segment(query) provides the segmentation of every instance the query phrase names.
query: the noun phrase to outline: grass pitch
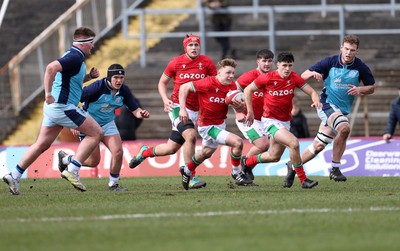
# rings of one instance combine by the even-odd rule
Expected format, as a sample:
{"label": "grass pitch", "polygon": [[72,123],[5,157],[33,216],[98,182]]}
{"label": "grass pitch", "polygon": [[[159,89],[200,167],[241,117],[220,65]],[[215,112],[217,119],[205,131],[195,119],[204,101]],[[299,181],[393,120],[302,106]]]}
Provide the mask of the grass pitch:
{"label": "grass pitch", "polygon": [[309,190],[302,189],[297,178],[292,188],[286,189],[282,187],[284,177],[256,177],[257,187],[237,187],[231,177],[200,177],[208,183],[206,188],[186,191],[180,186],[180,177],[159,177],[155,178],[123,178],[120,183],[130,191],[124,192],[111,192],[107,190],[108,179],[81,179],[88,189],[85,193],[77,191],[67,182],[61,179],[23,179],[20,184],[21,196],[11,196],[5,183],[0,186],[0,243],[2,250],[44,250],[164,250],[257,250],[358,250],[363,251],[374,250],[400,250],[400,194],[399,177],[349,177],[346,183],[336,183],[325,177],[310,177],[319,180],[319,186]]}

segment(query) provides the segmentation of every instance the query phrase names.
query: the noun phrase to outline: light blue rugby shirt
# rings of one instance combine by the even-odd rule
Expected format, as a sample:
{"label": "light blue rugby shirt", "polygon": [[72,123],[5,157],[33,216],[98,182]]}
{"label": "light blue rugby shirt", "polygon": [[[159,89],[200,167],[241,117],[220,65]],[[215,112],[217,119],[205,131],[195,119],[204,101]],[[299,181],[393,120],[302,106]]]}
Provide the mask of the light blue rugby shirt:
{"label": "light blue rugby shirt", "polygon": [[315,71],[323,75],[324,87],[320,95],[321,103],[325,104],[323,109],[330,106],[325,103],[329,102],[335,105],[346,115],[350,113],[352,105],[354,101],[354,95],[348,95],[347,92],[350,88],[350,85],[359,86],[361,80],[365,86],[372,85],[376,82],[375,81],[370,69],[366,64],[356,57],[350,64],[344,65],[341,62],[341,54],[325,58],[309,68],[310,71]]}
{"label": "light blue rugby shirt", "polygon": [[128,87],[124,82],[120,90],[119,89],[113,97],[112,94],[112,89],[107,82],[107,78],[103,78],[94,82],[88,86],[84,87],[82,93],[81,102],[85,102],[83,108],[86,111],[102,126],[114,120],[115,116],[115,110],[125,104],[129,110],[133,111],[139,108],[139,104],[134,96]]}
{"label": "light blue rugby shirt", "polygon": [[79,102],[82,92],[82,87],[85,75],[86,75],[86,66],[84,62],[85,55],[78,47],[72,46],[68,51],[63,54],[61,58],[57,59],[60,63],[62,67],[62,71],[57,73],[53,82],[52,91],[52,95],[55,99],[55,103],[68,104],[73,104],[77,106]]}

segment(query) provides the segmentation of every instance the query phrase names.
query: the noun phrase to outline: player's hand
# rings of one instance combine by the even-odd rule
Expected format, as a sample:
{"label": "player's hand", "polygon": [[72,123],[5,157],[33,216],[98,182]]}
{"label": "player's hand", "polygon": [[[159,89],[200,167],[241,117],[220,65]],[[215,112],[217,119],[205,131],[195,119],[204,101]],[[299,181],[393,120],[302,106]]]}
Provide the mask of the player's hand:
{"label": "player's hand", "polygon": [[100,72],[99,71],[96,67],[92,67],[90,70],[89,75],[91,79],[94,79],[99,77],[100,76]]}
{"label": "player's hand", "polygon": [[182,121],[185,125],[188,121],[188,114],[186,110],[187,109],[180,109],[179,115],[180,121]]}
{"label": "player's hand", "polygon": [[246,106],[244,101],[240,101],[234,100],[233,101],[232,105],[236,112],[240,113],[245,111]]}
{"label": "player's hand", "polygon": [[249,112],[247,113],[245,123],[246,121],[246,125],[250,127],[253,123],[254,121],[254,113],[252,112],[247,111]]}
{"label": "player's hand", "polygon": [[235,119],[240,122],[245,122],[246,120],[246,115],[243,113],[238,113],[240,112],[236,113],[235,114]]}
{"label": "player's hand", "polygon": [[173,109],[173,102],[170,100],[166,101],[168,102],[164,102],[164,111],[167,113],[172,111]]}
{"label": "player's hand", "polygon": [[390,143],[390,139],[392,138],[392,135],[388,133],[385,133],[383,136],[383,140],[387,141],[386,142],[386,143]]}
{"label": "player's hand", "polygon": [[140,110],[140,114],[142,118],[148,118],[152,115],[146,110],[142,110],[141,112]]}
{"label": "player's hand", "polygon": [[47,96],[45,99],[45,101],[48,105],[51,104],[55,102],[55,98],[52,96]]}
{"label": "player's hand", "polygon": [[353,85],[349,85],[350,88],[347,93],[350,95],[357,96],[359,96],[361,94],[360,87],[355,86]]}
{"label": "player's hand", "polygon": [[79,138],[80,132],[78,130],[74,129],[70,129],[70,130],[73,135],[74,136]]}
{"label": "player's hand", "polygon": [[321,82],[323,79],[322,74],[319,73],[315,71],[313,73],[313,77],[319,82]]}
{"label": "player's hand", "polygon": [[322,108],[322,103],[318,101],[319,102],[313,102],[311,105],[311,107],[318,109]]}

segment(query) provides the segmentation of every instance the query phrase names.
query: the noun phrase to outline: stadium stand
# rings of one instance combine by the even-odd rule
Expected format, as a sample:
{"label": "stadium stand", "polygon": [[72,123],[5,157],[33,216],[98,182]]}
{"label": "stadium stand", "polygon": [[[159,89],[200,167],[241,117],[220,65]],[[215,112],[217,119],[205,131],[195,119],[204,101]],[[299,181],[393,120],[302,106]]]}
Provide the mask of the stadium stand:
{"label": "stadium stand", "polygon": [[[127,67],[127,82],[135,94],[141,101],[142,105],[152,113],[152,118],[142,124],[137,133],[139,139],[164,139],[169,136],[170,124],[166,115],[162,109],[162,105],[157,90],[158,80],[169,59],[183,53],[181,39],[169,38],[163,40],[148,52],[148,66],[142,70],[138,61],[130,63]],[[391,99],[396,95],[392,90],[397,88],[400,78],[400,73],[394,70],[396,59],[393,55],[399,54],[400,48],[397,44],[398,35],[361,35],[361,51],[359,55],[366,63],[370,65],[375,75],[378,88],[375,94],[368,98],[369,120],[369,126],[370,136],[380,136],[384,130]],[[300,73],[316,61],[324,57],[338,52],[339,44],[337,36],[299,36],[287,38],[283,37],[278,39],[276,51],[288,50],[293,52],[296,60],[295,71]],[[239,66],[237,70],[237,76],[255,66],[254,54],[255,50],[269,46],[267,38],[257,37],[245,39],[247,44],[252,46],[243,47],[244,38],[231,38],[233,48],[239,48],[237,55]],[[319,14],[314,15],[292,15],[284,17],[277,16],[277,25],[282,29],[293,29],[298,28],[303,24],[316,29],[326,26],[337,26],[337,16],[329,15],[322,20]],[[384,12],[373,15],[361,12],[353,15],[347,25],[349,29],[354,29],[367,26],[372,27],[379,25],[385,25],[385,27],[398,27],[399,17],[392,17],[389,13]],[[234,18],[233,28],[244,30],[259,30],[267,24],[266,16],[261,16],[256,20],[250,15],[241,14]],[[308,118],[310,131],[315,132],[319,122],[314,111],[310,108],[306,97],[300,94],[299,97],[302,108]],[[219,48],[213,38],[207,38],[207,55],[216,61],[219,57]],[[197,30],[196,19],[185,19],[175,31],[188,31]],[[352,136],[365,136],[364,118],[359,118],[355,123]],[[283,1],[288,4],[321,4],[318,0],[311,1],[304,0],[300,1]],[[233,6],[251,5],[252,0],[230,0]],[[260,1],[260,4],[281,5],[282,1]],[[234,132],[238,132],[232,119],[228,124],[228,129]],[[352,1],[328,1],[328,3],[347,4]],[[369,0],[362,3],[388,3],[388,1],[379,1]],[[211,26],[207,19],[207,29],[211,30]],[[315,89],[320,89],[317,83]],[[378,17],[380,21],[376,23]],[[30,129],[30,134],[34,133]]]}

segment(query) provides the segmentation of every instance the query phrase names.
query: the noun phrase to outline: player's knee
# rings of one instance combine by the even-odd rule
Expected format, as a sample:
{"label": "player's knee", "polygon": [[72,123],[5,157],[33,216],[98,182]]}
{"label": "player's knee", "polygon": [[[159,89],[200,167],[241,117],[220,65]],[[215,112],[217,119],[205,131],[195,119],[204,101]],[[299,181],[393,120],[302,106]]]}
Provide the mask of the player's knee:
{"label": "player's knee", "polygon": [[114,156],[116,156],[114,157],[118,159],[121,158],[122,160],[123,155],[123,151],[122,147],[120,148],[119,148],[113,151],[112,154]]}
{"label": "player's knee", "polygon": [[295,150],[296,152],[299,148],[299,143],[298,139],[293,139],[291,140],[290,140],[288,144],[289,148]]}
{"label": "player's knee", "polygon": [[338,132],[338,135],[346,138],[350,135],[350,131],[351,131],[349,124],[344,124],[339,128]]}
{"label": "player's knee", "polygon": [[332,114],[330,118],[330,127],[339,132],[341,130],[345,130],[345,128],[351,129],[350,128],[349,121],[347,117],[342,114],[338,112],[336,112]]}
{"label": "player's knee", "polygon": [[243,148],[243,140],[239,137],[237,137],[233,139],[232,142],[232,148],[234,148],[242,150]]}
{"label": "player's knee", "polygon": [[191,129],[193,129],[195,132],[195,127],[193,122],[190,120],[186,123],[181,122],[177,125],[177,129],[179,133],[183,134],[186,130]]}

